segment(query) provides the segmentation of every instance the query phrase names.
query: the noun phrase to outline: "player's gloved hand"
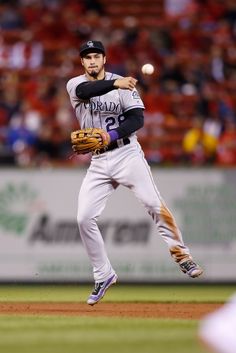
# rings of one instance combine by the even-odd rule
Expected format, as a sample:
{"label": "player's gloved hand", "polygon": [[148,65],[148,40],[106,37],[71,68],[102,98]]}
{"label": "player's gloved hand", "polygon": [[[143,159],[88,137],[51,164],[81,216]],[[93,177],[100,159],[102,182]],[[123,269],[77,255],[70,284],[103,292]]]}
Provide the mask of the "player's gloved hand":
{"label": "player's gloved hand", "polygon": [[73,151],[78,154],[85,154],[90,152],[99,153],[99,151],[103,150],[103,151],[107,149],[110,141],[110,137],[108,133],[104,130],[100,128],[85,128],[87,129],[82,129],[74,131],[71,134],[71,142]]}

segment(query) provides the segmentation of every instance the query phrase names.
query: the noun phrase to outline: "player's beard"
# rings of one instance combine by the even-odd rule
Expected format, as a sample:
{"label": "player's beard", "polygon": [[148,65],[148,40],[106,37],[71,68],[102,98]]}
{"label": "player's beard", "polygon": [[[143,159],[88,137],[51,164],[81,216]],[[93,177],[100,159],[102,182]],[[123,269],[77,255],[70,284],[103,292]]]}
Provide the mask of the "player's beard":
{"label": "player's beard", "polygon": [[100,78],[102,71],[103,73],[104,67],[104,66],[101,67],[97,66],[96,67],[88,69],[86,71],[89,76],[94,79],[98,79],[98,77]]}
{"label": "player's beard", "polygon": [[96,79],[97,79],[99,72],[95,71],[97,70],[92,70],[89,74],[90,76]]}

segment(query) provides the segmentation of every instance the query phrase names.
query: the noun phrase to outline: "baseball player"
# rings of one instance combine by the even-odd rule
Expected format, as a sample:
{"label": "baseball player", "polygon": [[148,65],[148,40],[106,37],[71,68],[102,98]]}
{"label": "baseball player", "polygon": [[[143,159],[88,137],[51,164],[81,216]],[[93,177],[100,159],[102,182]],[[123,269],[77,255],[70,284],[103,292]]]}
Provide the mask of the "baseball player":
{"label": "baseball player", "polygon": [[97,224],[97,220],[104,208],[108,198],[119,185],[124,185],[134,192],[135,196],[139,199],[155,222],[159,233],[167,244],[171,255],[183,272],[194,278],[200,276],[203,272],[202,268],[193,261],[188,248],[184,244],[181,233],[170,210],[168,209],[155,184],[150,170],[141,147],[137,140],[135,132],[143,126],[144,120],[144,105],[135,87],[138,80],[131,77],[122,77],[110,72],[106,72],[104,66],[106,62],[105,50],[103,44],[98,41],[88,41],[80,47],[81,63],[85,73],[69,80],[67,84],[67,90],[81,129],[90,128],[99,128],[103,129],[108,148],[101,150],[99,154],[92,153],[91,162],[81,187],[78,200],[78,212],[77,219],[81,237],[93,267],[95,286],[87,301],[88,305],[94,305],[103,297],[107,289],[117,281],[117,275],[108,258],[103,239]]}
{"label": "baseball player", "polygon": [[200,322],[198,333],[199,339],[210,352],[221,353],[236,353],[236,334],[235,336],[236,328],[236,294],[232,295],[226,303],[218,309],[211,313],[205,316]]}

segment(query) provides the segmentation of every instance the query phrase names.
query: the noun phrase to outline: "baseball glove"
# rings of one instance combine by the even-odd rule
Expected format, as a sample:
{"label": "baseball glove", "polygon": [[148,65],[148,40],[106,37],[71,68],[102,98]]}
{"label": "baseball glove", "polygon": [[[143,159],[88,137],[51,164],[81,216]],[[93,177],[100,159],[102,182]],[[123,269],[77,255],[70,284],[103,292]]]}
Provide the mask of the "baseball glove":
{"label": "baseball glove", "polygon": [[109,134],[104,130],[100,128],[85,128],[87,129],[82,129],[74,131],[71,134],[71,138],[72,148],[75,153],[80,154],[86,154],[90,152],[96,153],[99,154],[99,152],[106,150],[108,148],[109,140]]}

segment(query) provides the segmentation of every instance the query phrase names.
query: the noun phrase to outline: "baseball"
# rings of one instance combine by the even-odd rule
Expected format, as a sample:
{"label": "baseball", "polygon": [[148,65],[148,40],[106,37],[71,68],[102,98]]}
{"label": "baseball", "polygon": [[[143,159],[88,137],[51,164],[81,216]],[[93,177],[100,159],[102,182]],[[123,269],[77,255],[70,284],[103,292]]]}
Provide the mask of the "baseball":
{"label": "baseball", "polygon": [[152,64],[146,63],[148,64],[144,64],[141,69],[142,73],[146,75],[150,75],[153,74],[154,70],[154,66]]}

